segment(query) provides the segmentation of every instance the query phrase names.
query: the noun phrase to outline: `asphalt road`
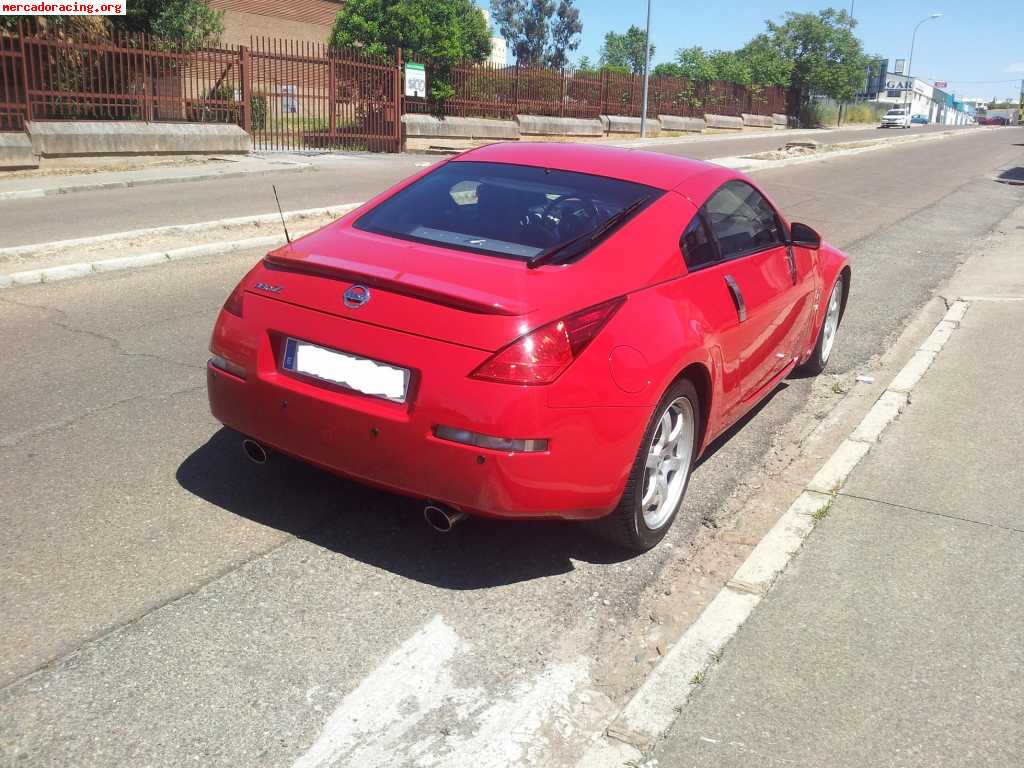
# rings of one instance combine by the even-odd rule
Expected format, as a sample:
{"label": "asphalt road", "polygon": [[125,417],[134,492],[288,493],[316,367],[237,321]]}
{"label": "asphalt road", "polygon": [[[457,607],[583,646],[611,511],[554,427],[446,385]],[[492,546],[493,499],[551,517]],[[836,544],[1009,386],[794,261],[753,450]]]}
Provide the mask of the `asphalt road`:
{"label": "asphalt road", "polygon": [[[679,615],[693,615],[750,549],[737,545],[709,567],[701,552],[731,496],[754,493],[775,445],[800,437],[797,427],[829,407],[828,380],[791,379],[697,469],[687,498],[702,526],[694,543],[678,531],[644,557],[624,558],[571,524],[471,521],[444,538],[424,526],[417,503],[350,484],[286,459],[258,469],[243,459],[237,439],[208,416],[204,379],[207,337],[223,297],[259,253],[247,253],[0,292],[4,371],[0,384],[0,579],[4,585],[0,647],[0,756],[19,766],[205,765],[244,766],[570,765],[594,721],[633,687],[658,656],[653,597],[677,590]],[[757,176],[790,217],[814,225],[852,256],[854,289],[834,360],[835,373],[863,371],[972,250],[972,244],[1024,200],[1024,191],[989,179],[997,168],[1024,165],[1024,130],[1006,129],[762,172]]]}
{"label": "asphalt road", "polygon": [[[360,202],[418,170],[425,163],[437,162],[438,157],[423,155],[338,155],[325,162],[317,162],[314,170],[236,178],[213,181],[90,192],[80,192],[65,196],[5,201],[3,209],[4,226],[0,238],[0,248],[174,224],[191,223],[277,211],[271,185],[276,185],[285,211]],[[653,145],[654,151],[707,159],[778,149],[786,140],[786,134],[767,134],[734,139],[722,136],[684,143]],[[818,137],[821,142],[831,143],[950,130],[944,126],[916,126],[908,131],[848,130],[822,132]],[[798,138],[816,138],[803,132]]]}

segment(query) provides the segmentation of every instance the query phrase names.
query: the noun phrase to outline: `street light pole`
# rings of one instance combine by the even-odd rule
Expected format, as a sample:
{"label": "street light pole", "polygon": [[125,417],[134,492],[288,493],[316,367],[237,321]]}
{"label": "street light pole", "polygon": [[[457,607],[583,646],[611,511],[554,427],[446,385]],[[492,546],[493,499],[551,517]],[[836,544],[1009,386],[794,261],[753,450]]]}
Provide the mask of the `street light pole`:
{"label": "street light pole", "polygon": [[944,14],[936,12],[918,22],[914,27],[907,68],[907,87],[904,92],[904,107],[907,108],[907,98],[913,86],[913,82],[911,73],[912,67],[913,56],[917,30],[924,22],[939,18]]}
{"label": "street light pole", "polygon": [[650,47],[649,43],[650,33],[652,0],[647,0],[647,10],[644,54],[645,56],[643,71],[643,85],[642,108],[640,132],[641,139],[645,137],[646,120],[648,105],[649,70],[650,54]]}

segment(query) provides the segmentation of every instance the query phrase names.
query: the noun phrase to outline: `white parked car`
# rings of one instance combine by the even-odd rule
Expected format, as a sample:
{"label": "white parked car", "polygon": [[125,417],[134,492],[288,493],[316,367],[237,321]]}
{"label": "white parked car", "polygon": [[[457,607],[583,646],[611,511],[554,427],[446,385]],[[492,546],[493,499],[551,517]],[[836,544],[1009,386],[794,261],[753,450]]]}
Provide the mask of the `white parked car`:
{"label": "white parked car", "polygon": [[885,128],[895,127],[904,128],[909,128],[911,124],[911,117],[908,109],[898,108],[891,109],[883,116],[880,127]]}

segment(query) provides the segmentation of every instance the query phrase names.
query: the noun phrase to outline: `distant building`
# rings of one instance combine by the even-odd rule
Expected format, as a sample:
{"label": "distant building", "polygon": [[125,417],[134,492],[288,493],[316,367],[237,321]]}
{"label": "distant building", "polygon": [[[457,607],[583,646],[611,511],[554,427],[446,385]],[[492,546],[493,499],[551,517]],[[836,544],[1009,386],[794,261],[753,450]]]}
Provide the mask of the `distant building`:
{"label": "distant building", "polygon": [[507,66],[507,43],[504,37],[496,35],[489,11],[485,9],[480,9],[485,18],[488,28],[491,32],[490,43],[490,54],[487,60],[488,63],[496,67],[503,67]]}
{"label": "distant building", "polygon": [[973,109],[968,110],[964,102],[956,100],[955,96],[920,79],[890,72],[885,77],[884,81],[872,101],[882,104],[888,104],[891,108],[907,106],[911,115],[923,115],[932,123],[951,125],[958,125],[973,122]]}
{"label": "distant building", "polygon": [[209,6],[224,13],[223,20],[225,30],[220,40],[227,45],[249,45],[251,36],[261,36],[290,39],[319,43],[327,43],[335,19],[343,4],[342,0],[206,0]]}

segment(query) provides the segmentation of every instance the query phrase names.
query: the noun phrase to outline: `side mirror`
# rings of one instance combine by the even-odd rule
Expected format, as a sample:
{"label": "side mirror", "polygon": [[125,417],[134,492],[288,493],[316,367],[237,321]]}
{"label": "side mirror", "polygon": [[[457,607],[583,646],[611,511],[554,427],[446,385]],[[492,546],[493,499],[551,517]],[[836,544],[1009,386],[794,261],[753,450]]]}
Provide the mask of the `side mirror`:
{"label": "side mirror", "polygon": [[814,229],[807,225],[797,222],[791,223],[791,244],[799,246],[814,249],[820,248],[821,242],[821,237]]}

